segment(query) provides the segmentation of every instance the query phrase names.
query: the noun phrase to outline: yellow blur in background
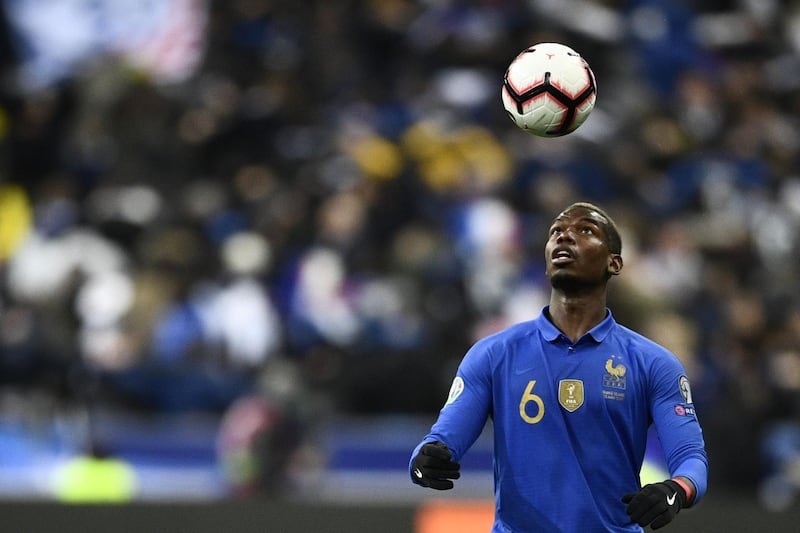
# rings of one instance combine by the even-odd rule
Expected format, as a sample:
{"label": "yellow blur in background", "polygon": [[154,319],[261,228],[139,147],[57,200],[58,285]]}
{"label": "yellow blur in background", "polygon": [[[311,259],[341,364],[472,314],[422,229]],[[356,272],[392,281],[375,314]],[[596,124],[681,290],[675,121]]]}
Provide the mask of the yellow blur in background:
{"label": "yellow blur in background", "polygon": [[64,503],[80,504],[85,503],[125,503],[130,501],[135,497],[137,489],[137,479],[134,469],[126,462],[117,458],[92,455],[81,455],[67,461],[57,473],[55,487],[55,494],[58,500]]}

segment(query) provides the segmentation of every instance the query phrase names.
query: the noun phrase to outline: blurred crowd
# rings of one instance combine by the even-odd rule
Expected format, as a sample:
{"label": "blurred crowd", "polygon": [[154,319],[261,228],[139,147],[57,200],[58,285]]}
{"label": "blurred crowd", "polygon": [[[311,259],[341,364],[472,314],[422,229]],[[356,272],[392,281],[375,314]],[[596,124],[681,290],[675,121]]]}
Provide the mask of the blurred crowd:
{"label": "blurred crowd", "polygon": [[[542,254],[547,225],[560,208],[575,200],[593,200],[608,209],[622,229],[625,270],[611,285],[610,304],[618,320],[660,341],[683,359],[692,379],[694,397],[708,443],[712,487],[760,488],[767,506],[786,507],[800,486],[800,7],[780,0],[570,0],[380,0],[348,1],[232,0],[209,2],[203,62],[186,81],[162,83],[112,57],[95,58],[55,84],[31,89],[16,83],[13,32],[5,28],[0,96],[0,380],[3,392],[44,395],[61,401],[157,412],[227,411],[256,395],[283,414],[261,409],[263,425],[285,416],[308,421],[331,414],[430,414],[439,409],[460,356],[478,337],[538,314],[549,296]],[[510,60],[530,43],[561,41],[583,54],[598,79],[598,106],[578,132],[558,139],[536,139],[513,126],[500,105],[500,82]],[[297,443],[296,431],[281,442]]]}

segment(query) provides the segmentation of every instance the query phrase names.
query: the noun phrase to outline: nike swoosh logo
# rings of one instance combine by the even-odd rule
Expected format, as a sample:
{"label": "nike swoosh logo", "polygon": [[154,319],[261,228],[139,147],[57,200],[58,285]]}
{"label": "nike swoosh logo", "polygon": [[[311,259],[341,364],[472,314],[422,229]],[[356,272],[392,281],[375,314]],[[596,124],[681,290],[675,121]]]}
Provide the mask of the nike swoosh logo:
{"label": "nike swoosh logo", "polygon": [[[416,468],[413,472],[415,476],[419,479],[421,479],[423,478],[423,474],[419,468]],[[674,502],[674,498],[673,496],[673,500]]]}
{"label": "nike swoosh logo", "polygon": [[666,500],[669,506],[670,506],[674,505],[677,493],[673,493],[671,496],[667,496]]}
{"label": "nike swoosh logo", "polygon": [[535,368],[536,367],[532,367],[528,368],[515,370],[515,374],[518,375],[520,375],[528,373],[534,370]]}

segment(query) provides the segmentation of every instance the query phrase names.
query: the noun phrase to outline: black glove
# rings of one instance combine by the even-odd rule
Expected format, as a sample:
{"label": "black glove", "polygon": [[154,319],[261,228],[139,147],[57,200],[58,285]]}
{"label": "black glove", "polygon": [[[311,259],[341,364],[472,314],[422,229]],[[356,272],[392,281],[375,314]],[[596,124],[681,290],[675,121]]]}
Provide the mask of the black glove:
{"label": "black glove", "polygon": [[439,490],[445,490],[452,489],[454,485],[452,480],[460,479],[460,464],[451,460],[452,454],[447,445],[439,441],[426,443],[422,446],[419,452],[414,458],[411,465],[411,475],[413,482],[424,487],[428,487]]}
{"label": "black glove", "polygon": [[687,494],[677,482],[671,480],[667,480],[662,482],[646,485],[639,492],[627,494],[622,497],[622,502],[628,504],[626,511],[632,521],[643,527],[649,524],[653,530],[659,529],[669,523],[686,503]]}

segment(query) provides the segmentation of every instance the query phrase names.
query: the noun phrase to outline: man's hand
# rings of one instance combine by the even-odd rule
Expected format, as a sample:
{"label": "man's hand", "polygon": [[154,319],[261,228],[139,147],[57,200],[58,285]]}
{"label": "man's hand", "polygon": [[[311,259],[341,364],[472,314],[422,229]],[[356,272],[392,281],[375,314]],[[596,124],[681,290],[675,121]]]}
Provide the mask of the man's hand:
{"label": "man's hand", "polygon": [[687,494],[679,484],[671,480],[667,480],[663,482],[645,485],[639,492],[627,494],[622,497],[622,502],[628,504],[626,511],[632,521],[643,527],[649,525],[654,530],[658,529],[671,522],[680,509],[686,506]]}
{"label": "man's hand", "polygon": [[438,441],[424,444],[413,460],[411,466],[411,475],[413,482],[424,487],[428,487],[439,490],[447,490],[453,488],[453,480],[460,478],[460,464],[451,460],[452,454],[446,444]]}

